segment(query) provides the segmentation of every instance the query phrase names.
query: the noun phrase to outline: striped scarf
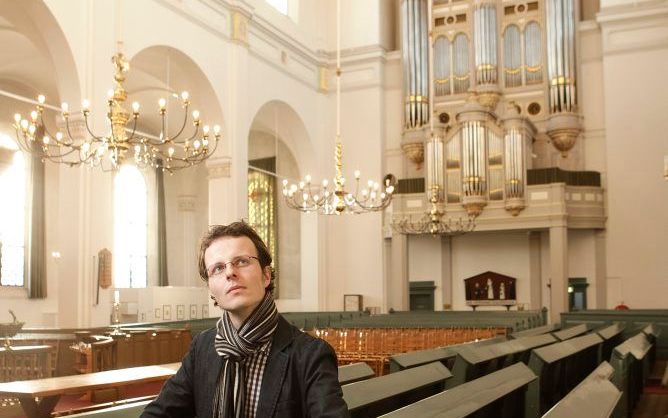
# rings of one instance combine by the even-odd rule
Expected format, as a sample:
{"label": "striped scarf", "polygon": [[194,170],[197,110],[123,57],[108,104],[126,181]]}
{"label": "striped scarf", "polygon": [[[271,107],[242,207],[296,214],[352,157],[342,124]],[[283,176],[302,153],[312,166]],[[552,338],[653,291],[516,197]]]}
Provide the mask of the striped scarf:
{"label": "striped scarf", "polygon": [[215,338],[215,349],[217,353],[223,360],[223,365],[214,397],[213,416],[221,418],[243,418],[248,414],[244,410],[246,391],[246,379],[244,365],[244,361],[252,356],[270,340],[278,324],[278,312],[270,292],[266,292],[264,298],[256,309],[250,315],[237,331],[233,325],[226,311],[217,324],[217,334]]}

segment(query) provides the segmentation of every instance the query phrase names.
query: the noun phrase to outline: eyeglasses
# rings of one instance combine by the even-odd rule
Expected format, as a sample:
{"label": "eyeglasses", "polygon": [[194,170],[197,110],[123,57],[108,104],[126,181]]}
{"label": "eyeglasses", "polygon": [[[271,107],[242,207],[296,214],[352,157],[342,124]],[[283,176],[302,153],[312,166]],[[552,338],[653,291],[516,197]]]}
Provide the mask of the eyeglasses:
{"label": "eyeglasses", "polygon": [[213,277],[217,277],[222,275],[226,272],[228,264],[236,269],[242,269],[247,267],[251,265],[253,259],[258,260],[259,263],[259,258],[254,256],[248,256],[244,255],[233,258],[232,261],[215,263],[207,272],[209,278]]}

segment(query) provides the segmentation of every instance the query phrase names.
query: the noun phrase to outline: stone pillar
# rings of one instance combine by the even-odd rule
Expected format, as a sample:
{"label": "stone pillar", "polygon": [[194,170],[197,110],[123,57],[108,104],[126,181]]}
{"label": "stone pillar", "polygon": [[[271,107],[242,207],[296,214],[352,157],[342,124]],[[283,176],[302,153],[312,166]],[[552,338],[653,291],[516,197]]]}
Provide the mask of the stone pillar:
{"label": "stone pillar", "polygon": [[208,198],[209,206],[209,225],[220,224],[226,224],[238,220],[235,216],[236,214],[234,200],[228,197],[234,196],[235,191],[233,181],[231,175],[231,157],[221,157],[219,158],[210,158],[206,163],[209,173],[209,194]]}
{"label": "stone pillar", "polygon": [[529,233],[530,270],[529,285],[529,309],[534,310],[538,310],[543,307],[542,296],[542,291],[541,287],[542,283],[541,266],[542,262],[541,257],[541,233],[534,231]]}
{"label": "stone pillar", "polygon": [[594,304],[591,305],[590,309],[607,309],[607,275],[606,260],[607,256],[606,251],[606,234],[604,230],[599,230],[594,232],[595,270],[595,285],[593,294],[594,296]]}
{"label": "stone pillar", "polygon": [[568,240],[568,234],[566,225],[550,227],[549,233],[550,253],[550,315],[551,323],[560,323],[560,314],[563,312],[568,312],[569,307],[568,300],[568,250],[567,246]]}
{"label": "stone pillar", "polygon": [[441,246],[441,275],[442,306],[436,308],[436,310],[447,309],[452,309],[453,299],[453,288],[452,265],[452,240],[450,236],[441,236],[440,244]]}
{"label": "stone pillar", "polygon": [[392,235],[391,260],[391,273],[389,276],[390,281],[386,289],[387,309],[402,310],[409,310],[409,294],[408,271],[408,236],[394,232]]}
{"label": "stone pillar", "polygon": [[178,209],[178,213],[183,230],[182,235],[183,238],[180,244],[183,269],[182,286],[197,286],[200,280],[198,275],[197,266],[197,242],[198,238],[195,224],[196,208],[196,200],[195,196],[189,195],[180,195],[177,197]]}

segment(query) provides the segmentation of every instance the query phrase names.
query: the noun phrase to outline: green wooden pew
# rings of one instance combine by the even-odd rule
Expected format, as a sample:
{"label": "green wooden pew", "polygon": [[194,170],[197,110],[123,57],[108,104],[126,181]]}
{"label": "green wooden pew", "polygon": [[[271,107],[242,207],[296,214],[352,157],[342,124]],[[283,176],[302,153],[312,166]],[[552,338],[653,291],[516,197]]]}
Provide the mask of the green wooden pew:
{"label": "green wooden pew", "polygon": [[444,382],[452,376],[449,370],[439,362],[429,364],[370,379],[342,386],[343,394],[352,418],[375,417],[402,407],[442,391],[444,387]]}
{"label": "green wooden pew", "polygon": [[139,418],[145,408],[152,400],[145,400],[145,401],[129,403],[102,409],[99,410],[68,415],[68,418]]}
{"label": "green wooden pew", "polygon": [[510,335],[513,338],[517,338],[531,336],[541,335],[543,334],[555,332],[560,330],[560,324],[547,324],[549,325],[544,325],[524,330],[515,332]]}
{"label": "green wooden pew", "polygon": [[494,344],[484,346],[472,347],[463,347],[459,349],[453,365],[452,371],[454,376],[446,382],[446,387],[451,388],[513,364],[519,362],[528,363],[530,354],[532,349],[548,345],[557,341],[551,334],[538,335],[540,336],[525,337]]}
{"label": "green wooden pew", "polygon": [[482,418],[536,418],[524,416],[524,405],[528,397],[527,386],[537,378],[524,363],[517,363],[510,366],[447,390],[382,416],[386,418],[459,418],[471,417]]}
{"label": "green wooden pew", "polygon": [[531,402],[527,402],[527,416],[538,416],[545,413],[597,367],[600,349],[603,339],[597,334],[588,334],[532,350],[528,365],[538,377],[537,381],[530,383],[529,390],[538,395],[530,397]]}
{"label": "green wooden pew", "polygon": [[656,360],[657,352],[657,347],[659,342],[659,338],[661,334],[661,330],[653,324],[649,324],[641,330],[646,336],[651,345],[651,348],[649,354],[650,364],[654,364]]}
{"label": "green wooden pew", "polygon": [[375,376],[374,372],[368,364],[364,362],[355,363],[338,367],[338,379],[340,384],[343,385],[352,383],[371,378]]}
{"label": "green wooden pew", "polygon": [[610,359],[610,363],[615,371],[612,381],[622,393],[622,399],[620,400],[619,407],[615,412],[614,416],[618,418],[631,416],[631,411],[636,404],[642,392],[643,388],[644,380],[647,375],[649,359],[648,353],[651,348],[651,344],[648,340],[645,334],[641,332],[630,338],[614,348]]}
{"label": "green wooden pew", "polygon": [[552,332],[552,336],[553,335],[560,341],[564,341],[587,333],[589,329],[587,325],[583,324],[579,325],[574,326],[567,328],[559,330],[561,331]]}
{"label": "green wooden pew", "polygon": [[553,407],[548,412],[544,414],[542,418],[607,418],[612,415],[622,395],[621,393],[610,380],[614,372],[613,367],[605,360],[588,376]]}
{"label": "green wooden pew", "polygon": [[617,323],[612,325],[601,328],[595,331],[604,341],[602,345],[599,361],[599,363],[605,360],[609,360],[611,356],[613,349],[624,341],[623,333],[625,326],[619,323]]}
{"label": "green wooden pew", "polygon": [[500,336],[494,338],[486,339],[478,341],[430,349],[415,351],[406,353],[396,354],[390,357],[389,361],[390,373],[393,373],[402,370],[427,364],[435,361],[439,361],[445,365],[448,369],[452,368],[454,361],[459,349],[463,347],[472,347],[488,345],[506,341],[506,337]]}
{"label": "green wooden pew", "polygon": [[656,342],[654,345],[656,353],[656,358],[665,360],[668,359],[668,309],[645,309],[615,310],[602,310],[591,310],[561,313],[561,322],[562,328],[578,324],[589,324],[591,329],[599,327],[603,325],[619,322],[625,325],[624,338],[626,339],[637,334],[640,331],[650,325],[655,329],[656,337]]}

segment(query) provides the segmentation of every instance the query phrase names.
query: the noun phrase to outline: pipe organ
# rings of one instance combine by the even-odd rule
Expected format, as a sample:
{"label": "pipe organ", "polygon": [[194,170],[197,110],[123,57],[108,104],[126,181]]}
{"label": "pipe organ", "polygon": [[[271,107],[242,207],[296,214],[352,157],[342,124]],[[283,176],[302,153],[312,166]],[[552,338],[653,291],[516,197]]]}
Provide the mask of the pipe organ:
{"label": "pipe organ", "polygon": [[[425,175],[427,195],[431,182],[437,182],[441,191],[439,199],[446,207],[461,206],[472,216],[480,215],[487,205],[497,202],[515,217],[526,207],[526,171],[532,167],[533,141],[543,134],[565,158],[581,132],[581,124],[577,106],[575,62],[575,24],[577,16],[575,0],[401,0],[402,57],[404,72],[404,135],[401,148],[410,140],[428,148],[428,158]],[[434,109],[429,109],[427,102],[428,92],[427,49],[433,47],[433,88],[435,100]],[[441,116],[437,129],[442,142],[430,145],[429,134],[424,130],[431,113]],[[428,15],[432,17],[433,44],[429,46]],[[433,147],[439,147],[438,156],[432,156]],[[432,13],[428,12],[428,1],[432,2]]]}

